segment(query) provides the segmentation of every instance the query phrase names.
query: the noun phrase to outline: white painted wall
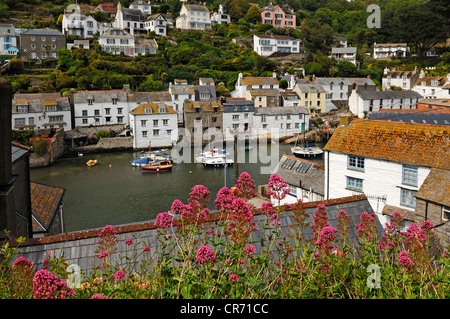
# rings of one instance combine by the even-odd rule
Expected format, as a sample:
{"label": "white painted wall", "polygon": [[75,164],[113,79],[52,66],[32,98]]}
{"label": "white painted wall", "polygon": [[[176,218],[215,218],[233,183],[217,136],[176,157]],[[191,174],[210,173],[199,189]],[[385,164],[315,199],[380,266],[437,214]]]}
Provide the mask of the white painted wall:
{"label": "white painted wall", "polygon": [[[133,148],[147,148],[151,141],[151,147],[164,147],[171,146],[177,141],[178,133],[177,114],[167,113],[163,114],[156,114],[134,115],[130,114],[130,127],[133,132]],[[159,134],[154,136],[154,130],[159,130]],[[163,119],[168,121],[167,125],[163,124]],[[158,120],[158,124],[155,127],[154,120]],[[144,131],[148,132],[146,136],[142,135]],[[146,121],[145,125],[143,125],[142,121]]]}
{"label": "white painted wall", "polygon": [[347,167],[348,155],[344,154],[324,151],[325,175],[325,195],[326,199],[338,198],[362,193],[347,188],[347,176],[363,179],[363,191],[368,197],[377,196],[381,197],[386,196],[386,203],[370,198],[368,199],[373,209],[377,214],[383,226],[387,222],[386,217],[380,214],[385,204],[391,205],[414,211],[414,207],[405,206],[400,204],[401,187],[412,190],[418,190],[429,173],[431,168],[425,167],[418,167],[418,182],[417,186],[406,185],[402,183],[402,163],[369,158],[365,158],[365,167],[364,171],[360,171],[353,169]]}

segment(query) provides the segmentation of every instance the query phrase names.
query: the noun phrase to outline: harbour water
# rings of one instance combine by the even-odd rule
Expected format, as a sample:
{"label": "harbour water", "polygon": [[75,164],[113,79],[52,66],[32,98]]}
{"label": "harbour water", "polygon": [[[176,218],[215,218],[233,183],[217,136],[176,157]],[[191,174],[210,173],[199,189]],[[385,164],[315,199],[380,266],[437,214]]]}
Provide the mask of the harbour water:
{"label": "harbour water", "polygon": [[[214,208],[214,200],[219,189],[224,186],[226,177],[226,186],[234,185],[235,179],[235,167],[231,165],[226,172],[223,168],[209,168],[193,161],[174,164],[171,171],[159,172],[143,172],[140,168],[132,167],[131,161],[140,157],[140,152],[125,152],[119,153],[92,154],[73,158],[64,158],[47,167],[31,169],[31,181],[65,188],[63,203],[65,230],[69,232],[99,228],[108,225],[121,225],[154,219],[158,213],[170,210],[171,203],[176,199],[180,199],[183,203],[187,202],[188,195],[192,187],[198,184],[206,186],[210,192],[210,208]],[[290,148],[292,144],[270,144],[266,145],[258,145],[257,149],[247,150],[242,146],[238,148],[238,153],[245,153],[245,160],[238,162],[239,173],[246,171],[251,175],[256,185],[267,184],[270,174],[261,174],[261,168],[269,167],[269,163],[263,163],[258,156],[256,164],[252,157],[255,153],[270,154],[272,147],[277,147],[273,154],[277,154],[278,161],[283,154],[291,154]],[[86,162],[91,159],[98,159],[98,164],[93,167],[87,167]]]}

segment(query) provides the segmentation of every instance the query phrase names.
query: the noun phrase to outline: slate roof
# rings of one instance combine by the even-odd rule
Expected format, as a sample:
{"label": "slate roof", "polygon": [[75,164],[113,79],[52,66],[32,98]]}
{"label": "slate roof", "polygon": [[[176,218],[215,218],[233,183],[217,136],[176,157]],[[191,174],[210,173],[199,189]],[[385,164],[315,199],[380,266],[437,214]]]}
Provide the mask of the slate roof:
{"label": "slate roof", "polygon": [[20,34],[23,35],[27,35],[50,36],[65,36],[60,31],[53,29],[32,29]]}
{"label": "slate roof", "polygon": [[289,184],[307,190],[311,189],[315,193],[324,195],[324,164],[303,159],[284,154],[281,158],[279,163],[275,169],[275,173],[284,179]]}
{"label": "slate roof", "polygon": [[450,170],[446,169],[442,169],[432,168],[430,172],[422,184],[419,190],[414,197],[423,199],[446,206],[450,207]]}
{"label": "slate roof", "polygon": [[250,89],[249,92],[251,96],[280,96],[280,91],[276,89]]}
{"label": "slate roof", "polygon": [[13,164],[20,159],[30,153],[31,153],[31,149],[28,147],[18,143],[14,142],[12,142],[11,145],[12,149],[11,158],[11,163]]}
{"label": "slate roof", "polygon": [[164,91],[162,92],[136,92],[132,95],[134,95],[135,102],[141,103],[143,102],[147,102],[149,103],[154,102],[158,102],[171,101],[171,96],[169,92],[168,91]]}
{"label": "slate roof", "polygon": [[425,124],[446,125],[450,125],[450,113],[439,113],[421,112],[417,112],[417,110],[410,110],[416,112],[369,112],[368,119],[376,120],[380,120],[401,122],[412,123]]}
{"label": "slate roof", "polygon": [[93,103],[111,103],[113,98],[117,98],[119,102],[128,102],[128,93],[123,90],[86,90],[84,91],[78,91],[74,93],[74,103],[88,103],[88,99],[93,99]]}
{"label": "slate roof", "polygon": [[209,94],[209,101],[214,101],[217,99],[216,94],[216,90],[214,85],[197,85],[193,87],[194,89],[195,100],[197,101],[201,99],[200,96],[202,94]]}
{"label": "slate roof", "polygon": [[350,53],[355,54],[357,53],[357,48],[355,47],[333,47],[332,50],[332,54]]}
{"label": "slate roof", "polygon": [[341,83],[344,85],[349,86],[355,84],[360,86],[364,86],[364,84],[370,85],[375,87],[376,86],[372,79],[365,77],[360,78],[344,77],[316,77],[316,81],[323,85],[330,85],[332,82],[334,85],[338,85]]}
{"label": "slate roof", "polygon": [[155,39],[149,39],[135,38],[135,47],[139,48],[143,47],[150,48],[158,48],[158,45]]}
{"label": "slate roof", "polygon": [[209,13],[209,9],[206,6],[193,4],[188,4],[184,3],[184,5],[188,11],[204,11]]}
{"label": "slate roof", "polygon": [[12,114],[18,114],[16,106],[21,105],[28,105],[28,113],[41,113],[46,111],[46,106],[53,105],[57,105],[57,111],[70,111],[70,106],[68,97],[63,97],[59,97],[37,98],[15,99],[12,100]]}
{"label": "slate roof", "polygon": [[184,105],[184,112],[190,113],[194,113],[196,108],[200,108],[202,113],[203,112],[213,112],[215,107],[218,107],[219,112],[223,112],[223,106],[220,102],[216,101],[189,101],[191,102],[186,102]]}
{"label": "slate roof", "polygon": [[363,100],[371,100],[371,99],[375,100],[382,99],[412,99],[416,98],[418,99],[422,98],[422,95],[416,92],[411,90],[393,91],[363,91],[357,90],[358,94],[360,95]]}
{"label": "slate roof", "polygon": [[32,215],[32,227],[34,233],[41,232],[45,232],[49,227],[62,201],[65,189],[61,187],[50,186],[34,182],[30,182],[31,203]]}
{"label": "slate roof", "polygon": [[359,156],[414,165],[446,169],[450,169],[450,127],[446,126],[383,121],[377,120],[367,120],[355,119],[347,126],[339,126],[335,131],[323,150]]}
{"label": "slate roof", "polygon": [[[46,257],[45,254],[52,250],[57,257],[64,253],[64,259],[69,264],[77,264],[83,272],[88,274],[96,267],[100,265],[100,259],[95,251],[98,247],[98,239],[101,229],[88,230],[38,238],[30,238],[18,247],[19,254],[30,259],[40,270]],[[127,256],[131,258],[139,254],[145,246],[150,246],[152,259],[159,256],[157,240],[157,231],[153,220],[145,222],[115,226],[119,242],[117,252],[111,255],[111,264],[128,262],[123,258],[119,257]],[[345,210],[352,223],[349,240],[358,245],[356,228],[353,226],[359,224],[362,212],[373,213],[370,204],[364,195],[360,195],[318,202],[303,203],[308,216],[306,223],[311,223],[318,204],[323,203],[326,207],[329,225],[337,229],[338,225],[337,217],[340,210]],[[288,236],[296,230],[289,226],[295,224],[293,211],[286,211],[280,214],[282,236],[284,243],[293,240]],[[261,253],[260,237],[265,228],[257,227],[261,230],[253,232],[252,239],[257,253]],[[257,226],[265,222],[266,216],[255,209],[254,214],[254,221]],[[136,247],[124,244],[126,238],[138,238],[139,243]],[[302,234],[307,238],[312,238],[312,230],[308,227]],[[375,217],[378,234],[382,236],[382,227],[377,217]],[[213,218],[218,215],[212,211]],[[17,244],[11,243],[11,247]]]}
{"label": "slate roof", "polygon": [[392,78],[403,78],[404,76],[408,78],[410,78],[414,76],[414,75],[418,73],[415,71],[388,71],[387,73],[383,75],[383,78],[387,78],[389,76]]}
{"label": "slate roof", "polygon": [[254,112],[255,110],[254,104],[252,101],[244,100],[228,100],[227,98],[226,102],[222,103],[224,110],[225,113],[238,112]]}
{"label": "slate roof", "polygon": [[288,107],[261,107],[255,108],[255,115],[263,115],[261,114],[270,115],[278,115],[297,114],[307,114],[308,116],[309,112],[306,107],[298,106],[290,106]]}
{"label": "slate roof", "polygon": [[327,92],[322,86],[320,83],[298,83],[297,81],[296,88],[302,93],[325,93]]}

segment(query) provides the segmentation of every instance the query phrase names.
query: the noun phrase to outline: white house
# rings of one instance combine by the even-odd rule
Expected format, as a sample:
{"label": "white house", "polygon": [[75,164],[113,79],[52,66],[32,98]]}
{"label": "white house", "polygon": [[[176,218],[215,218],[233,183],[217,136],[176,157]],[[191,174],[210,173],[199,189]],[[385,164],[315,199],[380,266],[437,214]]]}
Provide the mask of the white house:
{"label": "white house", "polygon": [[281,106],[300,106],[300,98],[297,93],[298,92],[292,91],[282,91],[281,93],[280,91],[281,97]]}
{"label": "white house", "polygon": [[58,128],[64,128],[64,130],[72,130],[71,119],[71,110],[68,97],[61,97],[59,93],[39,93],[37,94],[16,94],[12,101],[12,129],[16,130],[31,129]]}
{"label": "white house", "polygon": [[19,51],[17,47],[18,45],[17,43],[16,30],[13,24],[7,23],[0,23],[0,55],[12,55],[16,56],[18,52]]}
{"label": "white house", "polygon": [[225,12],[224,7],[222,4],[219,4],[219,6],[218,11],[213,13],[211,16],[211,20],[212,26],[216,24],[229,24],[231,21],[230,15]]}
{"label": "white house", "polygon": [[386,67],[382,78],[382,90],[389,90],[392,88],[400,88],[403,90],[412,90],[414,87],[419,77],[419,73],[416,66],[414,70],[410,71],[397,71],[394,69],[392,70]]}
{"label": "white house", "polygon": [[292,37],[279,35],[253,35],[253,48],[255,52],[262,56],[269,56],[275,52],[284,53],[293,53],[297,54],[300,53],[300,49],[301,39],[296,39]]}
{"label": "white house", "polygon": [[409,55],[410,55],[410,49],[407,45],[406,43],[391,43],[377,44],[375,41],[373,51],[373,58],[376,59],[389,59],[392,57],[405,57]]}
{"label": "white house", "polygon": [[298,107],[269,107],[255,108],[255,112],[253,117],[254,127],[257,130],[266,130],[268,134],[273,130],[277,131],[280,138],[292,136],[309,129],[309,113],[306,107],[296,106]]}
{"label": "white house", "polygon": [[142,0],[132,2],[129,6],[129,9],[135,9],[140,10],[143,14],[148,15],[152,14],[151,13],[151,5],[150,1],[146,2],[145,2]]}
{"label": "white house", "polygon": [[67,43],[66,45],[69,50],[73,48],[80,48],[85,50],[89,50],[90,46],[89,40],[74,40],[74,42],[72,43]]}
{"label": "white house", "polygon": [[253,120],[255,108],[253,102],[241,99],[237,99],[229,98],[227,99],[223,98],[221,102],[223,107],[223,130],[224,138],[238,134],[242,134],[243,135],[248,134],[249,137],[254,137],[251,133],[254,128],[254,120]]}
{"label": "white house", "polygon": [[203,31],[209,29],[211,29],[212,25],[211,21],[210,12],[205,4],[201,5],[193,4],[187,4],[183,2],[180,12],[180,16],[176,18],[176,28],[184,30],[199,30]]}
{"label": "white house", "polygon": [[99,36],[99,40],[98,41],[100,46],[103,51],[109,52],[115,54],[120,54],[121,51],[127,56],[134,56],[135,40],[133,36],[123,29],[117,28],[111,28]]}
{"label": "white house", "polygon": [[117,6],[117,14],[115,19],[112,24],[113,28],[123,29],[133,36],[136,35],[145,34],[146,32],[144,27],[144,23],[146,19],[146,15],[139,9],[122,8],[120,1]]}
{"label": "white house", "polygon": [[344,106],[348,105],[348,99],[352,91],[357,87],[361,90],[370,91],[377,91],[376,84],[368,77],[359,78],[341,77],[314,77],[314,81],[318,82],[326,92],[326,106],[325,111],[327,112],[334,109],[339,108],[339,106]]}
{"label": "white house", "polygon": [[344,60],[348,61],[354,64],[355,66],[357,63],[357,47],[332,47],[330,58],[334,58],[337,62]]}
{"label": "white house", "polygon": [[279,90],[279,82],[276,76],[276,73],[274,72],[272,77],[244,77],[242,73],[239,73],[237,81],[235,85],[235,90],[231,92],[231,97],[244,98],[247,96],[247,90],[268,89],[274,89]]}
{"label": "white house", "polygon": [[96,33],[99,32],[98,23],[93,17],[75,13],[67,13],[63,15],[62,24],[62,33],[66,35],[76,35],[82,38],[93,38]]}
{"label": "white house", "polygon": [[430,99],[443,99],[450,98],[450,73],[445,76],[425,76],[423,69],[420,73],[420,76],[415,83],[414,87],[411,89],[420,94],[425,98]]}
{"label": "white house", "polygon": [[171,107],[164,103],[142,103],[130,112],[130,127],[133,133],[133,148],[148,148],[149,144],[153,147],[170,147],[177,141],[178,135],[178,127],[177,114]]}
{"label": "white house", "polygon": [[102,125],[113,124],[129,124],[129,113],[137,104],[133,101],[129,101],[129,93],[127,89],[122,90],[110,90],[88,91],[77,91],[73,93],[75,127],[76,126]]}
{"label": "white house", "polygon": [[[324,164],[307,160],[284,154],[281,158],[274,172],[276,174],[283,178],[288,185],[289,191],[285,198],[281,200],[280,205],[297,203],[298,200],[302,200],[302,202],[321,201],[324,199]],[[272,202],[274,205],[278,205],[278,200],[272,198]]]}
{"label": "white house", "polygon": [[144,28],[148,31],[153,31],[157,35],[162,36],[166,36],[167,34],[167,28],[168,22],[166,18],[165,18],[163,14],[154,14],[156,15],[152,15],[148,16],[144,24]]}
{"label": "white house", "polygon": [[427,192],[421,187],[430,172],[434,168],[450,170],[450,160],[449,156],[450,142],[448,138],[450,131],[449,126],[355,119],[347,126],[339,126],[324,148],[324,161],[325,167],[324,186],[325,200],[330,199],[362,194],[366,195],[373,209],[377,214],[382,224],[389,220],[388,215],[395,211],[399,211],[404,215],[408,213],[413,214],[416,206],[416,195],[418,191]]}
{"label": "white house", "polygon": [[349,98],[349,110],[360,118],[364,118],[366,112],[379,111],[383,109],[416,109],[418,101],[423,96],[414,91],[364,91],[357,89],[353,90]]}

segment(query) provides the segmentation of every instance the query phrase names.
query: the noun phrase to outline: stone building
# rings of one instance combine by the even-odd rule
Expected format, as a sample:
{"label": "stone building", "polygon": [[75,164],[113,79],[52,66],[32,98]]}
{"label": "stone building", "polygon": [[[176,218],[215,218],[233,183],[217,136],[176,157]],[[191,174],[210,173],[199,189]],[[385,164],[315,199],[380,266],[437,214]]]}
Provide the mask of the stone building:
{"label": "stone building", "polygon": [[191,141],[201,138],[204,140],[209,140],[208,134],[220,134],[222,137],[223,121],[223,111],[224,113],[223,105],[218,101],[187,101],[184,105],[184,118],[185,128],[191,137]]}

